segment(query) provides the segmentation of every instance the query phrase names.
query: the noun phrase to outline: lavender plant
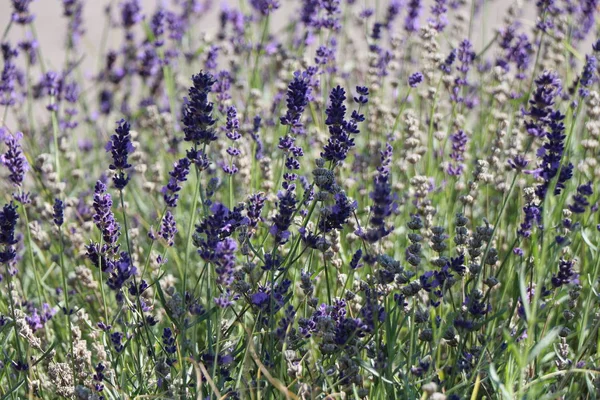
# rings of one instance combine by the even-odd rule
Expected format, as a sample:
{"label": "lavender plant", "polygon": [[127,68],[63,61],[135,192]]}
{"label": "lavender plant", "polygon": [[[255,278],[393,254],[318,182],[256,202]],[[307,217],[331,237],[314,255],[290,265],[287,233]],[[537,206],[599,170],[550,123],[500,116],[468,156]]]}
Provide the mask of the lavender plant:
{"label": "lavender plant", "polygon": [[[594,1],[510,1],[504,20],[488,35],[490,1],[419,1],[259,0],[219,6],[210,1],[168,0],[151,7],[137,0],[106,1],[103,37],[87,34],[86,1],[58,0],[66,33],[59,64],[39,45],[37,0],[12,0],[4,5],[7,16],[1,39],[0,110],[0,151],[2,199],[0,216],[0,400],[8,399],[397,399],[596,399],[600,390],[600,256],[599,178],[600,116],[598,3]],[[92,73],[87,70],[85,43],[91,43],[98,58]]]}

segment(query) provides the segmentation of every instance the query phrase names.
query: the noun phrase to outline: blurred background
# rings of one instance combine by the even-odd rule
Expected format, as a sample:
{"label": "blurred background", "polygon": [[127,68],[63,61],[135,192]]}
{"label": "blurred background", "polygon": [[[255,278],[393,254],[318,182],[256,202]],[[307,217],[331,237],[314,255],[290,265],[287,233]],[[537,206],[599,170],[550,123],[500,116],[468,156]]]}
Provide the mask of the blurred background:
{"label": "blurred background", "polygon": [[[64,60],[64,48],[66,28],[65,19],[62,15],[63,9],[62,0],[32,0],[31,9],[35,15],[34,25],[38,35],[43,56],[50,68],[60,69]],[[106,7],[112,7],[113,15],[117,17],[120,0],[86,0],[84,7],[84,15],[83,20],[85,32],[82,42],[82,48],[84,55],[82,62],[85,71],[92,73],[96,66],[107,22]],[[502,21],[508,9],[515,1],[507,0],[465,0],[467,4],[465,8],[470,9],[473,1],[481,10],[473,25],[473,35],[472,40],[477,51],[493,37],[496,29],[502,25]],[[195,32],[215,33],[218,27],[220,10],[225,6],[249,8],[247,0],[234,1],[200,0],[197,2],[208,10],[195,28]],[[275,12],[272,22],[275,26],[283,26],[291,15],[299,9],[301,2],[294,0],[280,0],[280,9]],[[382,16],[388,4],[389,0],[357,0],[355,8],[357,12],[368,7],[379,10]],[[4,30],[10,19],[12,11],[12,0],[0,0],[0,30]],[[167,6],[175,0],[139,0],[148,20],[156,7],[162,4]],[[523,20],[524,25],[533,25],[535,18],[535,4],[531,1],[525,1]],[[107,34],[107,48],[114,48],[119,45],[121,38],[120,32],[116,31]],[[17,26],[12,28],[8,37],[11,42],[22,40],[24,36],[23,27]],[[430,15],[430,10],[433,0],[424,0],[420,20],[424,23]],[[478,22],[485,21],[484,27]],[[376,20],[371,18],[371,23]]]}

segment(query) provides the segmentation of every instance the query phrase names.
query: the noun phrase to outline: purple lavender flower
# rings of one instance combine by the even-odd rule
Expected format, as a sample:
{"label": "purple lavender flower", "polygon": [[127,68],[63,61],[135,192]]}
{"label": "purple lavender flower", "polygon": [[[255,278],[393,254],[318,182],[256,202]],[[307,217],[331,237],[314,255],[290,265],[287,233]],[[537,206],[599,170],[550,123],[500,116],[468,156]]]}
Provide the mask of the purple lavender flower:
{"label": "purple lavender flower", "polygon": [[113,161],[109,166],[110,169],[117,172],[114,178],[115,187],[119,190],[124,189],[130,179],[129,175],[125,173],[125,170],[131,168],[131,164],[128,163],[128,155],[133,152],[134,148],[131,142],[130,128],[130,124],[122,119],[117,122],[118,126],[115,130],[115,134],[111,135],[111,139],[106,146],[106,151],[112,154]]}
{"label": "purple lavender flower", "polygon": [[351,270],[355,270],[363,266],[360,262],[363,256],[362,249],[359,248],[354,254],[352,258],[349,267],[350,265]]}
{"label": "purple lavender flower", "polygon": [[464,161],[464,154],[468,141],[468,137],[464,131],[460,130],[454,134],[450,136],[450,140],[452,143],[452,151],[449,157],[455,162],[449,164],[447,168],[447,173],[452,176],[457,176],[461,175],[464,168],[464,164],[460,162]]}
{"label": "purple lavender flower", "polygon": [[216,283],[224,287],[229,287],[233,282],[233,276],[235,264],[235,252],[237,249],[237,244],[235,240],[229,237],[223,240],[218,242],[215,247],[215,253],[214,257],[215,267],[215,271],[217,275]]}
{"label": "purple lavender flower", "polygon": [[569,210],[576,214],[580,214],[584,213],[586,209],[590,204],[588,197],[593,194],[593,186],[591,181],[587,183],[580,185],[577,189],[577,194],[573,196],[573,204],[569,204]]}
{"label": "purple lavender flower", "polygon": [[542,226],[542,220],[540,208],[536,205],[531,203],[523,207],[524,215],[524,220],[521,224],[517,232],[521,236],[527,238],[531,236],[533,228]]}
{"label": "purple lavender flower", "polygon": [[214,84],[212,89],[216,96],[216,102],[218,105],[218,109],[222,114],[226,114],[226,102],[232,98],[229,92],[230,88],[231,88],[232,78],[228,71],[224,70],[218,73]]}
{"label": "purple lavender flower", "polygon": [[190,99],[185,101],[182,120],[184,127],[185,140],[193,143],[196,145],[207,144],[218,139],[213,127],[216,121],[212,116],[213,107],[213,103],[208,101],[208,92],[209,94],[215,81],[210,73],[201,71],[199,74],[193,75],[192,79],[194,85],[189,90]]}
{"label": "purple lavender flower", "polygon": [[358,95],[353,98],[355,102],[359,104],[359,105],[363,105],[368,103],[369,89],[365,86],[356,86],[356,90],[358,94]]}
{"label": "purple lavender flower", "polygon": [[350,148],[354,147],[354,139],[350,137],[350,133],[359,133],[352,123],[345,120],[346,106],[343,104],[346,99],[345,90],[339,86],[332,89],[330,96],[330,105],[326,110],[327,118],[325,122],[329,129],[330,136],[328,142],[324,147],[324,151],[320,155],[327,161],[331,161],[337,164],[344,161]]}
{"label": "purple lavender flower", "polygon": [[562,88],[562,84],[556,73],[549,71],[544,71],[535,81],[536,89],[531,99],[529,100],[530,108],[526,115],[532,116],[530,120],[525,122],[527,133],[535,137],[542,137],[546,135],[546,127],[550,121],[550,116],[552,112],[554,103],[554,99],[560,95]]}
{"label": "purple lavender flower", "polygon": [[567,180],[572,177],[573,166],[570,162],[561,166],[561,161],[563,156],[566,136],[565,133],[565,127],[563,121],[565,116],[558,111],[554,111],[549,116],[549,124],[550,132],[546,133],[546,141],[538,153],[541,158],[540,169],[539,175],[543,178],[544,182],[536,187],[536,194],[540,200],[544,199],[550,184],[553,179],[558,175],[558,177],[554,191],[555,196],[560,194]]}
{"label": "purple lavender flower", "polygon": [[408,81],[410,87],[412,88],[416,88],[423,80],[423,74],[419,72],[415,72],[415,73],[409,76]]}
{"label": "purple lavender flower", "polygon": [[561,258],[559,262],[559,270],[558,274],[553,274],[552,279],[551,277],[552,284],[556,289],[564,285],[570,284],[576,276],[574,269],[575,262],[572,260],[568,260]]}
{"label": "purple lavender flower", "polygon": [[211,45],[207,53],[206,61],[205,62],[205,68],[208,70],[213,70],[217,68],[218,55],[220,50],[220,47],[215,45]]}
{"label": "purple lavender flower", "polygon": [[22,25],[26,25],[30,23],[34,20],[34,15],[30,13],[29,7],[33,0],[12,0],[13,12],[11,17],[13,22]]}
{"label": "purple lavender flower", "polygon": [[256,115],[253,120],[253,125],[252,129],[249,133],[252,139],[255,143],[255,152],[254,156],[256,160],[260,160],[264,157],[263,150],[264,146],[259,134],[260,129],[262,120],[260,116]]}
{"label": "purple lavender flower", "polygon": [[510,166],[512,168],[518,171],[523,171],[527,166],[529,162],[525,157],[521,155],[518,155],[513,158],[508,160],[508,162],[507,162]]}
{"label": "purple lavender flower", "polygon": [[304,110],[308,104],[308,98],[310,94],[309,79],[306,73],[301,73],[298,71],[294,73],[294,77],[288,86],[287,95],[287,111],[285,115],[280,118],[281,124],[290,126],[293,133],[300,134],[303,132],[303,126],[300,119]]}
{"label": "purple lavender flower", "polygon": [[63,16],[69,18],[67,32],[68,30],[68,46],[71,48],[77,48],[85,31],[83,27],[83,0],[63,0]]}
{"label": "purple lavender flower", "polygon": [[181,183],[187,180],[187,175],[189,174],[191,162],[187,157],[179,160],[174,164],[173,171],[169,172],[170,178],[168,183],[162,190],[164,201],[168,207],[176,207],[179,197],[179,192],[181,189]]}
{"label": "purple lavender flower", "polygon": [[61,200],[57,198],[54,203],[53,210],[54,211],[53,216],[53,220],[55,224],[59,227],[63,225],[64,221],[64,204]]}
{"label": "purple lavender flower", "polygon": [[111,208],[113,203],[110,194],[106,192],[106,185],[100,181],[97,181],[94,193],[94,201],[93,205],[94,211],[93,220],[95,224],[102,233],[104,244],[108,246],[111,251],[115,254],[118,252],[118,246],[117,242],[120,235],[120,225],[116,222]]}
{"label": "purple lavender flower", "polygon": [[400,13],[402,8],[404,5],[403,0],[391,0],[387,8],[386,13],[385,22],[384,24],[387,29],[389,29]]}
{"label": "purple lavender flower", "polygon": [[[132,276],[136,274],[137,269],[133,266],[130,258],[127,252],[120,252],[120,258],[114,263],[114,267],[106,283],[109,287],[111,289],[118,292],[122,289],[125,284]],[[117,295],[117,299],[119,299],[119,295]]]}
{"label": "purple lavender flower", "polygon": [[122,344],[122,340],[123,340],[125,336],[123,333],[119,332],[115,332],[110,335],[110,339],[116,352],[121,353],[124,349],[124,345]]}
{"label": "purple lavender flower", "polygon": [[169,247],[172,247],[174,244],[174,238],[178,231],[175,219],[173,215],[170,211],[167,211],[162,219],[160,229],[158,233],[162,238],[166,240]]}
{"label": "purple lavender flower", "polygon": [[28,59],[28,63],[31,65],[35,65],[37,62],[37,53],[39,45],[38,41],[32,38],[18,42],[19,49],[27,55]]}
{"label": "purple lavender flower", "polygon": [[463,75],[463,80],[462,85],[466,85],[466,76],[470,69],[472,65],[476,55],[473,50],[473,46],[469,40],[465,39],[459,45],[457,53],[457,57],[460,62],[456,69]]}
{"label": "purple lavender flower", "polygon": [[154,46],[159,47],[163,46],[164,42],[163,36],[165,31],[166,15],[164,8],[160,7],[154,14],[151,19],[150,24],[150,28],[154,37]]}
{"label": "purple lavender flower", "polygon": [[216,249],[218,243],[233,235],[237,229],[248,224],[249,219],[242,214],[243,209],[240,207],[235,207],[230,211],[226,206],[216,201],[211,207],[211,214],[204,218],[196,227],[194,238],[194,242],[198,249],[199,255],[206,261],[211,262],[215,261],[217,256]]}
{"label": "purple lavender flower", "polygon": [[409,0],[407,7],[408,10],[406,15],[404,28],[407,32],[412,33],[417,32],[419,28],[419,17],[421,13],[422,7],[421,0]]}
{"label": "purple lavender flower", "polygon": [[164,349],[167,354],[171,355],[175,354],[177,350],[176,347],[176,343],[175,338],[171,329],[167,327],[163,330],[162,340]]}
{"label": "purple lavender flower", "polygon": [[374,243],[393,232],[393,227],[387,225],[386,220],[397,208],[396,195],[393,194],[390,179],[390,166],[392,161],[393,149],[389,143],[386,143],[385,150],[381,151],[381,164],[378,168],[378,173],[374,179],[374,189],[369,195],[373,202],[370,221],[370,228],[365,231],[361,228],[355,233],[360,237],[369,243]]}
{"label": "purple lavender flower", "polygon": [[250,0],[250,5],[263,16],[270,15],[273,11],[277,10],[280,6],[279,0]]}
{"label": "purple lavender flower", "polygon": [[257,193],[249,196],[248,201],[247,212],[249,233],[250,237],[255,232],[261,219],[261,213],[265,203],[266,197],[264,193]]}
{"label": "purple lavender flower", "polygon": [[574,24],[573,29],[574,27],[573,37],[577,40],[583,41],[587,37],[589,33],[595,25],[595,16],[597,12],[598,4],[598,0],[580,0],[581,9],[577,23]]}
{"label": "purple lavender flower", "polygon": [[294,212],[296,208],[297,201],[295,191],[296,186],[293,184],[289,184],[285,190],[278,192],[278,199],[276,204],[277,208],[277,214],[272,218],[273,224],[270,229],[270,233],[274,236],[276,245],[281,245],[286,243],[291,234],[289,230],[291,225]]}
{"label": "purple lavender flower", "polygon": [[25,174],[29,168],[29,165],[22,151],[21,145],[19,143],[22,137],[22,133],[18,132],[13,136],[7,134],[4,128],[0,128],[0,139],[4,139],[7,149],[6,153],[0,155],[0,163],[7,167],[9,174],[9,179],[14,186],[21,188],[24,181]]}
{"label": "purple lavender flower", "polygon": [[43,303],[41,311],[37,308],[30,304],[27,304],[27,311],[28,315],[24,318],[29,326],[34,332],[43,328],[48,321],[56,314],[57,310],[46,303]]}
{"label": "purple lavender flower", "polygon": [[442,32],[448,23],[447,14],[446,16],[448,10],[447,5],[447,0],[434,0],[434,4],[431,7],[431,11],[432,17],[428,20],[433,23],[434,28],[439,32]]}
{"label": "purple lavender flower", "polygon": [[17,57],[18,53],[17,49],[12,47],[7,43],[2,43],[1,48],[4,61],[4,65],[0,79],[0,105],[5,106],[13,106],[17,101],[18,95],[15,89],[19,73],[16,65],[13,59]]}
{"label": "purple lavender flower", "polygon": [[[239,127],[239,121],[237,117],[237,111],[235,107],[232,106],[227,109],[227,120],[226,125],[224,128],[226,135],[232,142],[234,145],[241,137],[238,131]],[[234,164],[234,159],[240,156],[242,154],[238,148],[232,146],[228,146],[227,153],[230,157],[230,165],[223,165],[223,170],[226,174],[231,175],[235,175],[238,171],[238,167]]]}
{"label": "purple lavender flower", "polygon": [[15,244],[19,241],[15,238],[15,229],[19,216],[17,212],[17,206],[11,202],[4,205],[2,211],[0,211],[0,246],[2,246],[2,250],[0,252],[0,263],[5,264],[9,264],[16,256]]}
{"label": "purple lavender flower", "polygon": [[125,0],[120,3],[121,13],[121,22],[124,28],[128,30],[143,20],[144,16],[141,13],[141,7],[138,0]]}
{"label": "purple lavender flower", "polygon": [[341,13],[340,6],[340,0],[322,0],[320,3],[321,6],[325,11],[326,16],[322,17],[319,23],[319,27],[331,30],[336,32],[340,30],[341,26],[339,14]]}
{"label": "purple lavender flower", "polygon": [[342,230],[344,226],[348,221],[357,207],[357,202],[348,198],[344,192],[335,194],[335,204],[323,211],[323,215],[319,222],[318,226],[321,232],[327,233],[333,230]]}
{"label": "purple lavender flower", "polygon": [[595,57],[590,55],[586,55],[586,62],[582,73],[579,82],[580,84],[579,95],[583,98],[587,97],[589,93],[589,87],[594,83],[596,79],[596,75],[597,61]]}
{"label": "purple lavender flower", "polygon": [[452,50],[446,58],[444,62],[440,65],[440,68],[444,73],[449,74],[451,73],[452,67],[456,59],[457,54],[457,50],[456,49],[452,49]]}

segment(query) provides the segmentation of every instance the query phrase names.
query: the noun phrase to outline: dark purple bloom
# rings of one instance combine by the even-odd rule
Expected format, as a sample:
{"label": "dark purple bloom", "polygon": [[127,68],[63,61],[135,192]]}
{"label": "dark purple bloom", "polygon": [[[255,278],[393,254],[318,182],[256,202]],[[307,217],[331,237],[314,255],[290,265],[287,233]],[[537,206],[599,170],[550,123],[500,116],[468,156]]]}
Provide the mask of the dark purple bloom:
{"label": "dark purple bloom", "polygon": [[136,268],[132,264],[131,260],[127,252],[120,252],[120,258],[114,263],[114,267],[106,283],[113,290],[118,292],[132,276],[136,274]]}
{"label": "dark purple bloom", "polygon": [[362,249],[359,248],[354,254],[351,260],[350,264],[350,268],[353,270],[360,268],[362,265],[360,262],[362,258]]}
{"label": "dark purple bloom", "polygon": [[125,336],[123,333],[119,332],[115,332],[111,334],[110,335],[110,339],[116,352],[121,353],[124,349],[124,345],[122,344],[122,340],[123,340]]}
{"label": "dark purple bloom", "polygon": [[53,218],[54,223],[59,227],[63,225],[64,221],[64,204],[61,200],[57,198],[55,201],[53,208],[54,211]]}
{"label": "dark purple bloom", "polygon": [[566,285],[572,282],[576,276],[574,269],[574,264],[576,263],[572,260],[566,260],[561,258],[559,262],[559,270],[558,274],[553,274],[551,281],[554,287],[558,288],[564,285]]}
{"label": "dark purple bloom", "polygon": [[357,202],[348,198],[344,192],[335,193],[335,203],[333,206],[329,207],[323,211],[323,215],[319,221],[318,226],[321,232],[327,233],[333,230],[342,230],[344,226],[349,220],[357,206]]}
{"label": "dark purple bloom", "polygon": [[356,86],[356,90],[359,96],[355,96],[354,99],[355,102],[361,105],[369,103],[368,102],[369,90],[367,87],[363,86]]}
{"label": "dark purple bloom", "polygon": [[464,154],[466,150],[466,146],[468,142],[468,137],[464,131],[460,130],[454,134],[449,137],[452,143],[452,151],[449,157],[455,162],[448,164],[447,173],[452,176],[457,176],[461,175],[465,165],[461,162],[464,160]]}
{"label": "dark purple bloom", "polygon": [[34,15],[30,13],[29,7],[33,0],[12,0],[13,12],[11,17],[14,22],[18,24],[25,25],[31,23],[34,19]]}
{"label": "dark purple bloom", "polygon": [[330,96],[330,105],[326,110],[327,118],[325,122],[329,129],[330,136],[328,142],[324,147],[324,151],[320,154],[325,160],[337,163],[344,161],[350,148],[354,147],[354,139],[350,137],[350,133],[359,133],[354,122],[345,120],[346,107],[344,104],[346,97],[344,89],[338,86],[332,89]]}
{"label": "dark purple bloom", "polygon": [[22,133],[18,132],[13,136],[7,134],[3,128],[0,128],[0,139],[4,139],[7,149],[6,153],[0,155],[0,162],[9,169],[9,179],[14,186],[21,187],[23,183],[26,171],[29,169],[29,165],[23,153],[19,142],[22,137]]}
{"label": "dark purple bloom", "polygon": [[138,23],[143,20],[144,16],[141,14],[141,7],[138,0],[126,0],[120,3],[121,11],[121,22],[124,28],[129,29]]}
{"label": "dark purple bloom", "polygon": [[446,58],[444,62],[440,65],[440,69],[447,74],[451,73],[452,68],[451,68],[454,63],[456,59],[457,54],[457,50],[453,49]]}
{"label": "dark purple bloom", "polygon": [[340,30],[341,26],[339,14],[341,13],[340,6],[340,0],[322,0],[320,5],[325,11],[325,16],[321,18],[319,23],[319,27],[332,30],[336,32]]}
{"label": "dark purple bloom", "polygon": [[529,100],[530,108],[526,115],[532,116],[530,120],[525,122],[525,126],[529,134],[535,137],[542,137],[546,135],[546,126],[550,121],[550,116],[553,110],[554,99],[560,95],[562,88],[561,82],[556,73],[548,71],[544,71],[535,81],[536,85],[536,89],[531,99]]}
{"label": "dark purple bloom", "polygon": [[175,338],[171,329],[167,327],[168,328],[164,328],[162,337],[163,347],[166,353],[170,355],[176,353],[176,343]]}
{"label": "dark purple bloom", "polygon": [[409,85],[411,88],[415,88],[423,81],[423,77],[422,73],[418,72],[415,72],[415,73],[409,76],[408,81]]}
{"label": "dark purple bloom", "polygon": [[211,214],[204,218],[196,227],[196,232],[194,236],[194,242],[198,248],[198,252],[205,261],[211,262],[215,261],[218,254],[217,249],[217,245],[224,240],[234,234],[237,229],[248,224],[249,219],[242,214],[243,209],[240,207],[236,207],[230,210],[224,205],[216,201],[211,208]]}
{"label": "dark purple bloom", "polygon": [[290,126],[293,133],[298,134],[303,133],[303,126],[300,120],[302,114],[307,105],[310,92],[309,82],[309,78],[306,73],[297,72],[294,73],[294,77],[288,86],[287,95],[287,111],[285,115],[280,118],[281,124]]}
{"label": "dark purple bloom", "polygon": [[4,205],[2,211],[0,211],[0,246],[2,246],[2,250],[0,252],[0,263],[7,264],[16,258],[16,251],[14,246],[17,242],[15,235],[15,229],[19,216],[17,212],[17,206],[11,202]]}
{"label": "dark purple bloom", "polygon": [[292,222],[292,218],[296,207],[297,201],[295,193],[295,184],[289,184],[286,189],[278,192],[278,200],[276,204],[278,210],[276,215],[272,218],[273,224],[270,230],[270,234],[274,236],[276,245],[280,245],[286,243],[289,238],[290,234],[289,230]]}
{"label": "dark purple bloom", "polygon": [[235,265],[235,252],[237,249],[237,244],[235,240],[230,237],[228,237],[223,240],[218,242],[215,247],[214,261],[215,265],[215,271],[217,275],[216,280],[217,284],[225,287],[229,287],[233,281],[233,276]]}
{"label": "dark purple bloom", "polygon": [[192,77],[194,86],[189,89],[189,93],[190,99],[184,102],[182,122],[184,126],[185,140],[192,142],[196,145],[205,144],[210,144],[210,142],[217,140],[217,136],[213,127],[216,121],[212,116],[213,107],[213,103],[208,101],[208,95],[211,91],[215,81],[210,73],[201,72]]}
{"label": "dark purple bloom", "polygon": [[579,214],[584,213],[586,209],[590,204],[588,197],[593,194],[593,188],[591,180],[590,182],[580,185],[577,189],[577,194],[573,196],[573,204],[569,205],[569,210],[574,213]]}
{"label": "dark purple bloom", "polygon": [[161,223],[160,229],[158,233],[163,238],[167,241],[168,246],[173,246],[175,236],[178,231],[175,219],[173,215],[170,211],[167,211],[164,216]]}
{"label": "dark purple bloom", "polygon": [[117,171],[114,180],[115,186],[118,190],[122,190],[126,186],[130,179],[129,175],[124,172],[132,166],[128,162],[128,155],[133,152],[134,148],[131,142],[130,129],[130,124],[122,119],[117,122],[118,125],[110,140],[106,146],[106,151],[111,152],[113,160],[109,167],[112,171]]}
{"label": "dark purple bloom", "polygon": [[355,233],[360,237],[369,243],[375,243],[392,232],[393,227],[386,224],[386,220],[397,208],[396,195],[393,194],[390,179],[390,166],[392,161],[393,149],[389,143],[386,143],[386,148],[381,153],[381,164],[378,168],[378,172],[374,179],[374,190],[369,194],[373,202],[370,221],[370,227],[366,232],[361,228]]}
{"label": "dark purple bloom", "polygon": [[252,195],[248,199],[247,213],[248,221],[248,226],[250,230],[249,234],[251,235],[255,233],[256,230],[261,219],[261,213],[265,203],[266,197],[264,193],[257,193]]}
{"label": "dark purple bloom", "polygon": [[520,171],[524,170],[527,166],[529,162],[525,157],[521,155],[518,155],[513,158],[508,160],[508,164],[514,169],[518,171]]}
{"label": "dark purple bloom", "polygon": [[542,221],[540,208],[534,204],[531,203],[522,208],[525,214],[523,223],[522,222],[518,231],[518,234],[526,238],[530,237],[532,233],[532,229],[537,226],[537,227],[541,227]]}
{"label": "dark purple bloom", "polygon": [[555,196],[560,194],[565,184],[572,176],[573,166],[570,162],[561,166],[561,162],[564,151],[566,135],[563,120],[565,116],[558,111],[554,111],[549,116],[549,125],[550,131],[546,133],[546,141],[537,154],[541,157],[540,170],[539,175],[543,178],[544,182],[536,187],[536,194],[541,201],[545,198],[547,191],[552,180],[558,175],[558,177],[554,191]]}
{"label": "dark purple bloom", "polygon": [[190,161],[187,157],[179,160],[175,163],[173,171],[169,172],[170,178],[168,184],[162,189],[164,201],[168,207],[176,207],[179,197],[179,192],[181,189],[181,183],[187,180],[187,176],[190,171]]}
{"label": "dark purple bloom", "polygon": [[587,97],[589,93],[589,87],[593,84],[596,79],[597,60],[594,56],[586,55],[586,61],[581,77],[579,81],[580,85],[579,93],[581,97]]}
{"label": "dark purple bloom", "polygon": [[94,193],[94,201],[93,205],[94,211],[93,220],[95,224],[102,233],[104,244],[108,246],[115,255],[118,251],[118,246],[117,242],[120,235],[120,225],[116,222],[111,208],[113,203],[110,194],[106,192],[106,185],[100,181],[97,181]]}

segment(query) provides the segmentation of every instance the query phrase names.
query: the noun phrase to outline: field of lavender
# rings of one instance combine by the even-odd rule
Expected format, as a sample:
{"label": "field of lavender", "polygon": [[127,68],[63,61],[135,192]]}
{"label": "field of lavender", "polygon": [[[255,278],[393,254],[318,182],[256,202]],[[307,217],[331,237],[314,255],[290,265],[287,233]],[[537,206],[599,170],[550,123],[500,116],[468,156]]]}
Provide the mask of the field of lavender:
{"label": "field of lavender", "polygon": [[[0,400],[35,399],[432,399],[600,399],[600,224],[599,205],[600,97],[598,55],[600,48],[597,0],[510,0],[498,26],[490,26],[492,0],[254,0],[215,4],[209,0],[164,0],[150,6],[137,0],[105,0],[104,14],[85,20],[86,0],[0,0],[7,24],[0,28],[2,57],[0,81]],[[60,9],[66,34],[49,33],[60,50],[41,47],[34,4],[44,1]],[[85,36],[89,25],[104,27],[100,35]],[[91,59],[83,44],[90,44],[98,56]]]}

